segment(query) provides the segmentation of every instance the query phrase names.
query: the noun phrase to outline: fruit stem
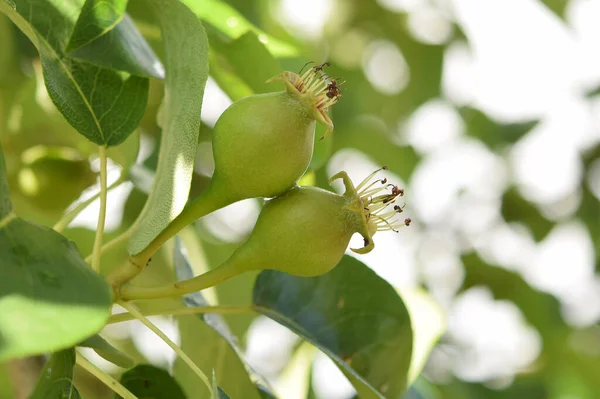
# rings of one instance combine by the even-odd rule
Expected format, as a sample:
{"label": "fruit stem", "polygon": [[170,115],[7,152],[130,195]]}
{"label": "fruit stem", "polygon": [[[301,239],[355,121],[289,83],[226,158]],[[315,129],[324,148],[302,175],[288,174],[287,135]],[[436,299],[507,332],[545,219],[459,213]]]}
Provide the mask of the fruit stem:
{"label": "fruit stem", "polygon": [[185,207],[181,213],[161,232],[154,239],[146,248],[137,254],[131,255],[128,261],[118,268],[113,271],[107,278],[108,283],[112,285],[116,290],[121,284],[130,280],[142,271],[145,267],[150,259],[163,244],[183,229],[198,219],[214,211],[236,202],[239,198],[235,197],[232,193],[213,176],[205,190],[189,204]]}
{"label": "fruit stem", "polygon": [[127,285],[121,287],[119,294],[121,299],[128,300],[147,299],[180,296],[190,293],[200,291],[207,288],[215,286],[240,274],[240,270],[237,264],[228,260],[216,268],[193,278],[164,285],[160,286],[146,287]]}
{"label": "fruit stem", "polygon": [[83,356],[77,352],[76,363],[85,370],[97,378],[102,382],[108,387],[121,397],[125,399],[139,399],[134,395],[126,388],[120,383],[110,375],[105,372],[93,364]]}
{"label": "fruit stem", "polygon": [[151,322],[132,304],[128,302],[120,301],[117,303],[127,310],[133,317],[141,322],[152,331],[168,345],[178,356],[182,360],[187,364],[190,368],[202,381],[207,387],[212,396],[213,392],[212,386],[207,376],[193,361],[190,357],[165,334],[156,326]]}
{"label": "fruit stem", "polygon": [[97,229],[94,243],[92,261],[91,267],[94,271],[99,272],[100,268],[101,250],[102,246],[106,215],[107,191],[107,150],[105,146],[99,146],[100,174],[100,208],[98,218]]}
{"label": "fruit stem", "polygon": [[188,205],[181,212],[144,250],[137,254],[131,256],[133,263],[140,265],[145,265],[150,257],[169,239],[175,235],[180,231],[200,218],[206,215],[237,201],[232,195],[228,195],[230,191],[223,188],[225,187],[217,182],[219,181],[213,177],[210,181],[208,187]]}

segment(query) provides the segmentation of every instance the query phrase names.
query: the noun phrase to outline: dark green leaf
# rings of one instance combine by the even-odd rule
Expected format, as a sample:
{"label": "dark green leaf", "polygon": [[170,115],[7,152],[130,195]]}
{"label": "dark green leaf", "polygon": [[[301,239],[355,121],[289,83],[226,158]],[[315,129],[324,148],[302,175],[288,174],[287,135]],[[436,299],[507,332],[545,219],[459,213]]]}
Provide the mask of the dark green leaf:
{"label": "dark green leaf", "polygon": [[[176,380],[166,371],[150,365],[138,365],[123,374],[120,381],[123,386],[140,399],[185,399],[186,397]],[[114,394],[116,399],[121,398],[118,394]]]}
{"label": "dark green leaf", "polygon": [[177,215],[183,208],[188,198],[197,146],[203,93],[208,74],[208,42],[202,24],[188,8],[176,0],[151,0],[149,4],[160,23],[163,41],[166,51],[166,94],[160,117],[162,132],[159,162],[154,183],[155,188],[150,195],[130,240],[129,250],[130,254],[136,254],[142,251]]}
{"label": "dark green leaf", "polygon": [[[214,362],[218,365],[223,362],[232,365],[219,373],[219,384],[229,392],[236,395],[245,394],[245,397],[256,397],[255,393],[250,394],[247,390],[252,389],[253,383],[249,375],[254,376],[253,380],[264,380],[254,372],[244,359],[242,350],[238,347],[237,338],[231,332],[225,320],[221,315],[215,313],[197,314],[198,319],[202,321],[219,335],[207,333],[201,344],[203,348],[214,348],[220,361]],[[181,238],[177,237],[175,242],[174,255],[174,261],[177,278],[181,280],[192,278],[194,274]],[[188,307],[210,306],[200,291],[186,295],[183,299],[184,304]]]}
{"label": "dark green leaf", "polygon": [[77,11],[81,4],[76,2],[67,7],[66,3],[37,0],[15,0],[16,9],[9,7],[5,2],[0,2],[0,9],[24,32],[37,48],[40,54],[46,86],[50,97],[67,121],[89,140],[97,144],[110,146],[119,144],[137,127],[144,113],[148,94],[148,79],[106,69],[68,57],[65,53],[65,48],[74,25],[73,8]]}
{"label": "dark green leaf", "polygon": [[73,370],[75,365],[76,355],[74,348],[70,348],[53,354],[52,355],[42,371],[40,378],[30,399],[51,399],[55,398],[68,399],[77,399],[82,398],[73,383]]}
{"label": "dark green leaf", "polygon": [[87,347],[91,348],[100,356],[106,360],[122,368],[130,368],[135,366],[135,361],[130,357],[113,346],[101,337],[100,335],[96,334],[79,343],[78,346]]}
{"label": "dark green leaf", "polygon": [[[69,49],[69,56],[88,61],[100,66],[124,71],[139,76],[154,77],[160,79],[164,79],[164,68],[147,42],[139,32],[131,19],[127,14],[121,15],[121,19],[116,26],[98,37],[94,37],[98,32],[93,30],[89,32],[85,28],[93,27],[95,22],[93,14],[81,14],[76,26],[76,31],[71,38],[69,45],[75,46]],[[89,3],[93,3],[95,10],[99,8],[111,8],[109,4],[105,4],[106,0],[88,0],[84,6],[84,10]],[[77,32],[77,28],[81,26],[81,32]],[[78,38],[77,34],[82,35]],[[93,20],[84,20],[89,18]]]}
{"label": "dark green leaf", "polygon": [[459,109],[459,113],[465,122],[467,134],[478,139],[487,145],[491,150],[500,150],[504,147],[517,141],[537,125],[539,121],[534,121],[512,124],[500,124],[481,111],[474,108],[466,107]]}
{"label": "dark green leaf", "polygon": [[80,13],[67,46],[67,51],[72,51],[82,47],[97,39],[111,30],[122,20],[125,14],[127,5],[127,0],[86,0]]}
{"label": "dark green leaf", "polygon": [[331,358],[351,381],[361,398],[398,398],[406,388],[408,371],[410,366],[413,337],[408,312],[402,300],[391,286],[358,260],[345,256],[339,265],[330,272],[319,277],[307,278],[298,277],[275,271],[263,271],[256,280],[253,298],[256,310],[289,328],[319,348]]}

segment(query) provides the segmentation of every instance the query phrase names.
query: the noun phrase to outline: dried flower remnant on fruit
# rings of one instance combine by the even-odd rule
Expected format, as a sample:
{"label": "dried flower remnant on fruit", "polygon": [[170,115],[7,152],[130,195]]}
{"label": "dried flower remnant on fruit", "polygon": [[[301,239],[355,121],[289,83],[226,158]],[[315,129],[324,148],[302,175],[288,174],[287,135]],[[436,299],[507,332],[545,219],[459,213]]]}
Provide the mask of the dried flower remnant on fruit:
{"label": "dried flower remnant on fruit", "polygon": [[338,88],[336,81],[328,79],[328,77],[323,71],[324,68],[330,66],[330,62],[325,62],[325,63],[315,66],[309,69],[302,75],[295,75],[299,78],[295,81],[294,85],[301,94],[308,93],[313,95],[318,99],[315,105],[317,109],[325,111],[336,102],[339,95],[330,95],[332,88]]}
{"label": "dried flower remnant on fruit", "polygon": [[389,205],[394,204],[397,198],[404,196],[404,190],[392,184],[388,184],[386,179],[378,179],[369,183],[369,182],[376,174],[382,170],[387,170],[387,166],[375,171],[359,184],[356,188],[358,194],[363,205],[364,215],[369,227],[369,231],[373,234],[377,231],[393,231],[398,232],[398,228],[410,225],[410,219],[402,220],[396,216],[403,212],[404,206],[394,205],[390,211]]}
{"label": "dried flower remnant on fruit", "polygon": [[404,190],[393,184],[389,184],[386,178],[372,180],[379,171],[388,169],[386,167],[382,167],[371,174],[357,186],[355,187],[345,172],[341,172],[332,177],[331,181],[340,178],[344,181],[346,191],[344,195],[347,199],[347,209],[360,215],[361,226],[358,232],[364,237],[364,247],[358,249],[352,248],[353,251],[362,254],[370,252],[374,247],[373,235],[380,231],[391,231],[398,232],[401,227],[410,225],[411,219],[403,219],[399,217],[405,206],[396,204],[397,199],[404,196]]}
{"label": "dried flower remnant on fruit", "polygon": [[322,140],[327,134],[333,130],[333,124],[327,113],[328,109],[336,103],[341,95],[339,88],[344,82],[340,83],[334,79],[330,79],[328,75],[322,71],[327,67],[331,66],[331,62],[327,61],[322,64],[316,65],[310,68],[303,73],[302,72],[310,62],[304,65],[298,74],[288,71],[286,71],[268,80],[268,82],[279,81],[283,81],[286,85],[290,93],[295,93],[308,108],[311,109],[314,119],[327,126],[327,131],[320,139]]}

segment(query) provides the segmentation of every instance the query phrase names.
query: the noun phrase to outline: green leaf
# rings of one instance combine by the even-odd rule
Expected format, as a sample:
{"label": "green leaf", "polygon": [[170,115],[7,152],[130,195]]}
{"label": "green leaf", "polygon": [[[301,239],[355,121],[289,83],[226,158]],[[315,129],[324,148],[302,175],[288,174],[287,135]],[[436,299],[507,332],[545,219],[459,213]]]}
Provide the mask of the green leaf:
{"label": "green leaf", "polygon": [[588,98],[592,99],[595,97],[600,95],[600,87],[596,87],[590,90],[585,93],[585,97]]}
{"label": "green leaf", "polygon": [[255,93],[262,93],[269,92],[281,89],[279,85],[265,82],[270,78],[282,72],[279,62],[272,55],[254,32],[249,31],[233,41],[229,40],[223,40],[222,36],[213,34],[209,36],[211,45],[226,61],[220,67],[230,71],[241,78],[252,90]]}
{"label": "green leaf", "polygon": [[4,2],[0,2],[0,9],[24,32],[37,48],[40,54],[45,81],[49,96],[68,122],[84,136],[96,144],[110,146],[119,144],[137,127],[144,113],[148,94],[148,79],[102,68],[70,57],[65,54],[65,49],[81,4],[77,1],[68,4],[61,1],[15,0],[16,9],[10,7]]}
{"label": "green leaf", "polygon": [[309,166],[309,170],[317,170],[324,166],[328,162],[331,155],[334,141],[333,137],[327,137],[324,139],[320,139],[325,135],[327,131],[327,127],[320,123],[316,125],[314,141],[314,145],[313,156]]}
{"label": "green leaf", "polygon": [[122,368],[130,368],[135,366],[135,361],[130,357],[113,346],[101,337],[99,334],[95,334],[77,345],[79,346],[91,348],[100,356],[106,360]]}
{"label": "green leaf", "polygon": [[235,39],[250,31],[256,33],[269,50],[275,55],[279,57],[288,57],[296,55],[298,51],[294,46],[270,36],[252,24],[240,13],[234,8],[225,2],[220,0],[205,0],[201,1],[189,0],[184,0],[183,3],[187,5],[197,16],[223,33],[231,38]]}
{"label": "green leaf", "polygon": [[215,80],[218,85],[228,96],[234,102],[242,98],[253,94],[252,89],[238,76],[232,71],[224,55],[218,54],[214,51],[210,51],[210,67],[211,75]]}
{"label": "green leaf", "polygon": [[11,214],[12,210],[12,204],[11,204],[9,188],[7,179],[6,166],[2,149],[0,147],[0,229],[3,224],[3,219]]}
{"label": "green leaf", "polygon": [[502,198],[501,211],[502,215],[507,222],[517,222],[525,224],[531,231],[536,241],[541,242],[554,227],[554,223],[546,219],[540,212],[536,206],[525,199],[513,188],[505,192]]}
{"label": "green leaf", "polygon": [[362,399],[377,398],[399,398],[407,387],[407,378],[411,360],[412,344],[413,337],[408,310],[394,288],[359,261],[346,255],[338,266],[328,273],[321,276],[310,278],[297,277],[280,272],[268,270],[261,272],[256,281],[253,298],[256,310],[285,326],[316,346],[331,358],[349,379]]}
{"label": "green leaf", "polygon": [[263,386],[259,385],[258,387],[258,391],[261,399],[277,399],[275,395],[269,390]]}
{"label": "green leaf", "polygon": [[140,147],[140,135],[139,130],[136,130],[122,143],[117,146],[110,147],[107,152],[108,157],[115,162],[122,166],[126,172],[136,162]]}
{"label": "green leaf", "polygon": [[[393,143],[393,138],[385,126],[375,119],[366,117],[354,117],[349,115],[353,123],[351,123],[339,128],[335,128],[331,137],[327,137],[321,141],[333,140],[333,153],[345,148],[354,148],[369,155],[372,159],[380,165],[386,165],[393,172],[397,174],[404,180],[409,180],[410,177],[418,162],[418,157],[412,147],[405,146],[401,147]],[[343,104],[335,104],[334,112],[338,106]]]}
{"label": "green leaf", "polygon": [[469,107],[463,107],[459,109],[459,113],[465,122],[467,134],[480,140],[491,149],[497,151],[501,150],[508,145],[516,142],[538,124],[538,121],[533,121],[511,124],[500,124],[481,111],[477,109]]}
{"label": "green leaf", "polygon": [[82,398],[73,383],[73,371],[76,359],[75,349],[71,348],[52,354],[52,355],[42,371],[40,378],[30,399],[46,399],[53,398],[76,399]]}
{"label": "green leaf", "polygon": [[[122,13],[120,22],[110,30],[98,37],[94,37],[97,32],[88,32],[87,29],[95,25],[94,15],[89,13],[84,16],[83,12],[77,22],[76,29],[69,44],[75,46],[68,48],[69,56],[88,61],[103,67],[124,71],[138,76],[153,77],[159,79],[164,79],[164,68],[150,46],[139,32],[129,15]],[[105,4],[105,0],[87,0],[84,6],[84,12],[88,3],[93,3],[95,10],[99,8],[110,8],[110,4]],[[78,28],[82,31],[77,32]]]}
{"label": "green leaf", "polygon": [[82,258],[75,246],[61,235],[48,228],[33,224],[16,217],[0,228],[0,257],[2,264],[0,271],[0,361],[7,359],[53,351],[74,345],[99,331],[104,325],[110,313],[111,297],[109,287],[100,276],[92,271]]}
{"label": "green leaf", "polygon": [[[174,249],[174,262],[177,279],[182,280],[190,279],[194,277],[193,270],[188,258],[186,250],[183,245],[182,241],[180,237],[176,237]],[[223,317],[217,313],[198,314],[198,317],[221,335],[232,347],[235,351],[239,351],[235,343],[236,339],[232,334]],[[184,304],[188,307],[199,307],[210,306],[200,291],[188,294],[183,297]]]}
{"label": "green leaf", "polygon": [[99,275],[91,270],[82,258],[73,243],[51,229],[28,222],[11,213],[3,154],[0,147],[0,216],[0,257],[2,264],[0,271],[0,362],[8,359],[55,351],[72,346],[99,331],[104,325],[110,313],[112,301],[109,287]]}
{"label": "green leaf", "polygon": [[434,346],[446,330],[446,322],[444,312],[438,303],[424,290],[408,289],[397,290],[409,310],[414,339],[410,368],[408,378],[408,385],[412,384],[420,374]]}
{"label": "green leaf", "polygon": [[585,152],[584,157],[584,164],[587,176],[588,184],[582,184],[581,204],[577,212],[577,216],[583,221],[587,228],[594,245],[596,257],[596,269],[600,269],[600,203],[597,196],[592,192],[593,170],[595,162],[600,162],[600,143],[592,149]]}
{"label": "green leaf", "polygon": [[465,277],[461,291],[477,286],[489,286],[496,300],[509,300],[515,303],[523,313],[525,317],[540,333],[545,341],[552,340],[551,336],[557,331],[565,328],[565,324],[561,317],[560,304],[557,299],[550,295],[540,292],[533,288],[518,274],[500,267],[487,265],[475,252],[463,256],[462,261],[465,267]]}
{"label": "green leaf", "polygon": [[562,19],[564,19],[565,15],[565,11],[568,3],[570,1],[566,0],[542,0],[542,3],[549,9]]}
{"label": "green leaf", "polygon": [[228,395],[217,385],[216,376],[213,369],[212,379],[213,399],[230,399]]}
{"label": "green leaf", "polygon": [[[209,314],[199,314],[192,317],[204,322],[202,327],[198,328],[198,323],[191,323],[181,322],[180,326],[187,325],[191,327],[187,328],[179,327],[182,332],[182,340],[188,349],[184,337],[188,334],[202,334],[202,339],[196,335],[197,342],[201,342],[201,347],[197,348],[199,353],[210,350],[215,354],[213,360],[204,356],[203,362],[197,365],[205,370],[212,365],[214,374],[214,367],[221,365],[223,371],[219,371],[219,384],[235,397],[242,395],[246,398],[258,398],[258,391],[250,392],[255,387],[252,380],[261,381],[262,377],[258,376],[244,360],[242,351],[237,344],[237,339],[231,332],[224,318],[218,314],[207,313]],[[193,270],[184,247],[180,238],[176,236],[174,252],[174,262],[178,280],[193,278]],[[210,306],[200,291],[184,296],[183,302],[188,307]],[[216,334],[206,330],[206,326],[213,330]]]}
{"label": "green leaf", "polygon": [[86,0],[80,13],[67,46],[67,51],[72,51],[82,47],[101,37],[115,27],[123,18],[125,14],[127,6],[127,0]]}
{"label": "green leaf", "polygon": [[[159,368],[149,365],[138,365],[123,374],[120,381],[122,385],[139,398],[148,399],[185,399],[186,397],[178,383],[168,372]],[[116,399],[121,398],[119,394],[115,394]]]}
{"label": "green leaf", "polygon": [[166,58],[166,93],[161,112],[162,138],[160,146],[160,155],[153,189],[133,231],[129,246],[129,254],[134,255],[140,252],[181,212],[188,198],[197,146],[203,93],[208,74],[208,42],[202,24],[188,8],[176,0],[150,0],[149,4],[160,23]]}

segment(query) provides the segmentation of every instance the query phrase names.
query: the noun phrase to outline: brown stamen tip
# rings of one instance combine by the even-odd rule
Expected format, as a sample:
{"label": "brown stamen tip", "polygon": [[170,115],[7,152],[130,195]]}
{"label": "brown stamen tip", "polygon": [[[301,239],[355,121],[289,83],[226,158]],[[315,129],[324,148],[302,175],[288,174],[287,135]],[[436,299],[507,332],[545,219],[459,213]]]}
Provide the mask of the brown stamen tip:
{"label": "brown stamen tip", "polygon": [[409,226],[411,224],[412,220],[410,218],[406,218],[404,221],[405,226]]}
{"label": "brown stamen tip", "polygon": [[382,185],[383,184],[386,184],[387,182],[387,178],[385,178],[381,180]]}
{"label": "brown stamen tip", "polygon": [[313,67],[313,70],[316,72],[321,72],[326,67],[328,67],[332,64],[328,61],[325,61],[323,64],[317,65]]}
{"label": "brown stamen tip", "polygon": [[388,167],[384,165],[382,168],[384,170],[388,170]]}
{"label": "brown stamen tip", "polygon": [[395,196],[403,196],[404,194],[404,190],[399,188],[400,187],[394,186],[392,188],[392,195]]}

